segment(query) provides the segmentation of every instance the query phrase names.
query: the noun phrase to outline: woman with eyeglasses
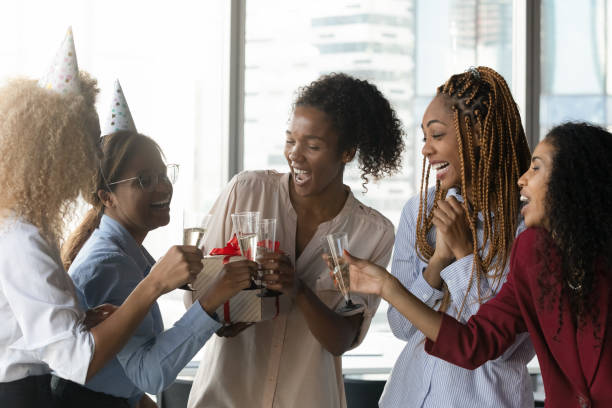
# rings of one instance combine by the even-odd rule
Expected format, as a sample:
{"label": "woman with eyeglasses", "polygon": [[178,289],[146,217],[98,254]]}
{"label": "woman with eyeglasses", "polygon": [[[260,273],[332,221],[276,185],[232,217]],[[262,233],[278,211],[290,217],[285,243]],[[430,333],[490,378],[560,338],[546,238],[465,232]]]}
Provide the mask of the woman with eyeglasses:
{"label": "woman with eyeglasses", "polygon": [[[104,137],[102,142],[103,158],[99,166],[96,192],[87,197],[92,206],[82,223],[71,236],[63,248],[62,259],[76,286],[81,303],[86,308],[103,303],[121,304],[133,289],[148,273],[155,261],[142,245],[147,233],[170,222],[169,209],[178,168],[164,163],[160,147],[149,137],[130,131],[120,131]],[[135,334],[117,356],[83,387],[65,380],[54,378],[54,392],[62,406],[113,407],[156,406],[144,393],[156,394],[172,384],[179,372],[221,325],[216,319],[214,311],[234,294],[250,285],[250,274],[257,268],[255,262],[242,261],[228,264],[206,294],[196,303],[169,329],[164,331],[159,305],[154,304]]]}
{"label": "woman with eyeglasses", "polygon": [[62,265],[58,245],[77,196],[91,190],[97,157],[100,128],[95,106],[97,90],[96,81],[87,74],[80,72],[73,78],[73,88],[59,93],[53,84],[42,87],[34,80],[23,79],[11,80],[0,88],[0,255],[0,407],[55,407],[51,391],[51,372],[75,382],[84,383],[105,366],[126,343],[148,312],[157,297],[193,280],[199,271],[201,252],[196,262],[192,262],[188,247],[176,247],[154,266],[145,279],[136,283],[120,302],[121,306],[104,308],[101,313],[86,313],[79,304],[73,283]]}

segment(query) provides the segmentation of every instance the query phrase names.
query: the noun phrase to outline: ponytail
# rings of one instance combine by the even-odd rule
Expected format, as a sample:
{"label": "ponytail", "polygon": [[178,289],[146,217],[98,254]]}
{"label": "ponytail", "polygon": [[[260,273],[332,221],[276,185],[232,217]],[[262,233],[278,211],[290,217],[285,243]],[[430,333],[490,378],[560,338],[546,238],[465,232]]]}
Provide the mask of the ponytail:
{"label": "ponytail", "polygon": [[79,225],[70,235],[62,247],[61,252],[61,257],[63,265],[66,271],[68,270],[82,247],[92,234],[99,226],[103,212],[102,208],[91,207],[87,212],[84,218]]}

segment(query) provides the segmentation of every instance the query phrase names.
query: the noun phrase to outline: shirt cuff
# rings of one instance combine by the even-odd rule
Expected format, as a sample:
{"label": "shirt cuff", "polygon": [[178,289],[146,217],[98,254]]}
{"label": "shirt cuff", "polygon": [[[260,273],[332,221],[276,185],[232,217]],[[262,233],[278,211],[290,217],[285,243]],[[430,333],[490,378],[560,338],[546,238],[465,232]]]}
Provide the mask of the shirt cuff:
{"label": "shirt cuff", "polygon": [[410,292],[417,297],[423,302],[427,304],[428,306],[432,306],[436,301],[442,299],[444,293],[429,285],[429,284],[425,279],[421,270],[421,272],[413,282],[410,288]]}
{"label": "shirt cuff", "polygon": [[465,273],[466,271],[471,272],[473,265],[474,258],[473,254],[470,254],[452,263],[441,271],[440,276],[448,285],[449,281],[451,284],[458,283],[462,281],[465,282],[465,286],[467,286],[467,281],[466,276],[469,280],[469,273],[467,274]]}
{"label": "shirt cuff", "polygon": [[201,306],[199,302],[195,302],[187,311],[180,320],[181,320],[181,324],[189,328],[192,332],[194,336],[199,337],[203,340],[205,340],[209,337],[223,325],[217,321],[206,312]]}

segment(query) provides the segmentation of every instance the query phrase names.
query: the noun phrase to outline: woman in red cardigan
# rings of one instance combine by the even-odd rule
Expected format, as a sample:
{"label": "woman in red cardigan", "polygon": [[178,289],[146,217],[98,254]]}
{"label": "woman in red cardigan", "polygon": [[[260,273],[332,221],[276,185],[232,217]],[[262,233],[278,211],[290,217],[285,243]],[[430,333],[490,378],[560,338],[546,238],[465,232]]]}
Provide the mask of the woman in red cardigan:
{"label": "woman in red cardigan", "polygon": [[[346,254],[350,265],[351,290],[381,295],[426,335],[425,349],[428,353],[468,369],[473,369],[502,354],[514,341],[517,334],[529,331],[538,357],[546,394],[546,407],[612,407],[612,267],[612,206],[608,203],[612,196],[612,134],[599,127],[583,123],[567,123],[553,129],[534,151],[530,168],[519,180],[523,205],[521,212],[528,228],[516,239],[512,251],[509,277],[497,296],[481,306],[466,324],[461,324],[451,316],[432,310],[406,290],[397,279],[380,267]],[[452,220],[463,214],[441,213],[438,208],[436,216],[452,225]]]}

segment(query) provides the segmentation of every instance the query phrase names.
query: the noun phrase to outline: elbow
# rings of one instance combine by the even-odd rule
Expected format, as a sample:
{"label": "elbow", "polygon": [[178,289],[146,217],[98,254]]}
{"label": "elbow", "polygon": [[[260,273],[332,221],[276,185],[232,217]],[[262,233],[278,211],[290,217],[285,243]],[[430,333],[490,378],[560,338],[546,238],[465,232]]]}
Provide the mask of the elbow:
{"label": "elbow", "polygon": [[136,381],[132,380],[138,388],[146,393],[153,395],[157,395],[161,393],[168,386],[161,381]]}
{"label": "elbow", "polygon": [[149,394],[156,395],[158,394],[170,385],[160,372],[142,367],[138,372],[128,373],[128,377],[137,388]]}

